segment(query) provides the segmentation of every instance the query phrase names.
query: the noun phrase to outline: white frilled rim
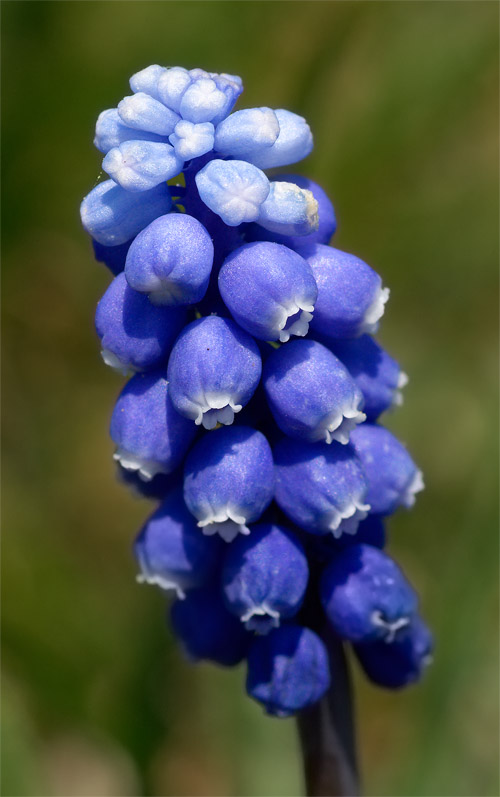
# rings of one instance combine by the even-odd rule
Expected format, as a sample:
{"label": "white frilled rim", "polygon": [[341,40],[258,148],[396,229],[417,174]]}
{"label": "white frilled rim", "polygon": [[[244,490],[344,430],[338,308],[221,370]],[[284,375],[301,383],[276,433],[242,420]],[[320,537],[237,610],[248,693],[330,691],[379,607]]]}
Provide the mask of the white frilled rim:
{"label": "white frilled rim", "polygon": [[129,365],[124,364],[113,352],[105,348],[101,350],[101,356],[105,364],[117,371],[126,377],[136,372],[136,369]]}
{"label": "white frilled rim", "polygon": [[137,575],[136,579],[138,583],[145,583],[158,586],[165,591],[172,590],[176,592],[177,598],[181,599],[185,599],[185,593],[173,576],[169,578],[163,575],[151,571],[145,558],[141,552],[138,555],[138,561],[141,572]]}
{"label": "white frilled rim", "polygon": [[332,507],[323,515],[321,524],[325,532],[330,531],[337,540],[344,534],[355,535],[359,524],[367,515],[370,509],[370,505],[362,503],[359,497],[354,499],[342,508]]}
{"label": "white frilled rim", "polygon": [[348,443],[351,431],[355,428],[357,424],[363,423],[366,419],[366,414],[360,411],[358,406],[361,399],[354,397],[351,401],[347,403],[340,409],[336,409],[323,418],[315,431],[314,441],[324,440],[328,445],[334,440],[344,445]]}
{"label": "white frilled rim", "polygon": [[387,644],[393,642],[398,631],[403,628],[409,625],[410,621],[410,617],[403,617],[391,622],[385,619],[383,615],[380,611],[374,611],[371,616],[371,620],[372,624],[383,629],[384,631],[384,640]]}
{"label": "white frilled rim", "polygon": [[396,387],[394,391],[393,398],[391,403],[391,407],[395,408],[401,406],[404,402],[404,398],[402,390],[408,383],[409,379],[408,375],[404,372],[400,371]]}
{"label": "white frilled rim", "polygon": [[421,470],[416,470],[411,480],[403,493],[401,500],[401,504],[410,509],[415,503],[416,499],[415,497],[417,493],[423,490],[425,486],[424,484],[423,475]]}
{"label": "white frilled rim", "polygon": [[248,630],[257,632],[257,634],[264,635],[268,633],[274,628],[279,627],[280,623],[280,615],[278,611],[271,609],[265,602],[260,605],[251,607],[245,614],[241,616],[241,620],[245,625]]}
{"label": "white frilled rim", "polygon": [[365,312],[358,334],[358,335],[367,334],[373,334],[377,332],[379,324],[379,321],[383,315],[385,310],[385,305],[389,298],[390,294],[390,288],[385,288],[380,284],[377,288],[371,303]]}
{"label": "white frilled rim", "polygon": [[[282,343],[288,342],[291,336],[305,337],[309,329],[309,324],[313,316],[314,304],[310,300],[303,298],[294,298],[288,302],[280,305],[277,317],[276,327],[276,332],[279,333],[279,341]],[[297,318],[287,329],[286,326],[289,318],[298,314]]]}
{"label": "white frilled rim", "polygon": [[203,534],[210,536],[218,534],[227,542],[231,542],[240,534],[247,535],[251,532],[246,525],[246,519],[237,508],[226,505],[226,506],[210,512],[203,518],[199,520],[197,525],[202,529]]}
{"label": "white frilled rim", "polygon": [[230,426],[233,422],[235,414],[241,411],[242,405],[234,401],[235,397],[226,392],[217,392],[207,392],[194,402],[193,411],[193,418],[196,425],[203,425],[204,429],[211,430],[219,423]]}
{"label": "white frilled rim", "polygon": [[152,304],[159,306],[178,305],[186,303],[184,293],[181,287],[175,283],[166,279],[158,279],[158,287],[155,287],[154,290],[147,292],[148,297]]}
{"label": "white frilled rim", "polygon": [[118,447],[116,451],[113,455],[113,459],[118,462],[126,471],[137,472],[138,477],[145,482],[151,481],[158,473],[167,473],[168,471],[160,464],[151,460],[147,460]]}

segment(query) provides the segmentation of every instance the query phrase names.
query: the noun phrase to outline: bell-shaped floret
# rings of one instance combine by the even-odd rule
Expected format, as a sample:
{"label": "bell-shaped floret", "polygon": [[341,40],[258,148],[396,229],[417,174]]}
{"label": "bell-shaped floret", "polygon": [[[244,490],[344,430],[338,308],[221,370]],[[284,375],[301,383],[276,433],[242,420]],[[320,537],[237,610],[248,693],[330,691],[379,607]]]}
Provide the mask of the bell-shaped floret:
{"label": "bell-shaped floret", "polygon": [[150,190],[138,194],[127,191],[112,180],[106,180],[96,186],[82,201],[80,211],[82,224],[89,234],[99,243],[105,246],[116,246],[124,243],[133,238],[156,218],[169,212],[173,205],[167,184],[161,184]]}
{"label": "bell-shaped floret", "polygon": [[184,598],[186,590],[202,587],[210,581],[215,574],[222,556],[220,541],[201,534],[192,515],[185,506],[181,487],[173,490],[145,523],[134,543],[134,553],[140,568],[138,581],[159,586],[165,590],[174,589],[179,598]]}
{"label": "bell-shaped floret", "polygon": [[124,273],[120,273],[112,282],[98,304],[95,319],[96,330],[102,345],[102,356],[105,363],[125,374],[135,371],[151,370],[165,361],[186,320],[186,308],[173,308],[157,307],[151,304],[147,297],[129,287]]}
{"label": "bell-shaped floret", "polygon": [[157,100],[162,100],[158,90],[158,83],[163,74],[169,70],[159,65],[153,64],[132,75],[129,82],[131,90],[135,93],[145,93]]}
{"label": "bell-shaped floret", "polygon": [[288,236],[306,236],[319,228],[318,204],[311,191],[289,182],[273,181],[270,185],[269,195],[260,208],[257,224],[272,232]]}
{"label": "bell-shaped floret", "polygon": [[264,385],[269,406],[278,426],[287,435],[312,442],[323,441],[329,444],[334,440],[344,444],[348,444],[350,432],[367,417],[361,410],[363,399],[361,392],[347,370],[329,349],[314,340],[294,340],[274,351],[267,359],[264,370]]}
{"label": "bell-shaped floret", "polygon": [[384,312],[385,304],[389,297],[389,288],[383,288],[381,278],[371,267],[355,256],[321,244],[301,247],[301,253],[307,260],[314,274],[318,288],[318,297],[311,329],[328,338],[348,338],[357,337],[364,333],[375,333],[378,328],[378,323]]}
{"label": "bell-shaped floret", "polygon": [[259,382],[261,374],[261,359],[257,346],[251,337],[230,320],[213,315],[195,321],[187,326],[177,340],[170,356],[167,375],[171,400],[179,413],[211,430],[219,423],[230,425],[234,417],[251,398]]}
{"label": "bell-shaped floret", "polygon": [[203,202],[229,226],[237,226],[244,222],[252,222],[258,218],[260,207],[269,194],[269,182],[264,172],[244,160],[236,160],[228,161],[216,159],[211,161],[196,174],[195,181],[200,196]]}
{"label": "bell-shaped floret", "polygon": [[126,470],[136,471],[140,477],[147,481],[151,479],[158,473],[170,473],[181,464],[196,434],[196,428],[191,422],[179,415],[173,406],[168,395],[168,384],[162,373],[155,372],[148,374],[137,374],[125,385],[115,405],[111,419],[110,434],[117,447],[114,458]]}
{"label": "bell-shaped floret", "polygon": [[112,148],[118,147],[124,142],[131,140],[136,140],[168,143],[166,137],[144,131],[140,131],[124,124],[116,108],[104,110],[99,116],[96,123],[94,144],[98,150],[105,154],[109,152]]}
{"label": "bell-shaped floret", "polygon": [[246,685],[247,693],[264,707],[266,713],[278,717],[287,717],[317,702],[330,687],[330,672],[327,651],[321,639],[311,629],[295,625],[283,625],[264,636],[258,637],[253,642],[248,655],[248,671]]}
{"label": "bell-shaped floret", "polygon": [[125,273],[130,286],[139,292],[148,294],[150,301],[160,305],[179,305],[192,304],[202,299],[207,289],[213,261],[213,244],[207,231],[197,219],[189,215],[180,213],[173,213],[159,217],[144,230],[133,242],[127,256]]}
{"label": "bell-shaped floret", "polygon": [[274,144],[248,157],[249,161],[260,168],[265,169],[289,165],[303,159],[309,155],[313,148],[313,137],[309,126],[304,118],[292,112],[282,109],[277,109],[275,113],[279,123],[279,134]]}
{"label": "bell-shaped floret", "polygon": [[114,181],[128,191],[135,192],[147,191],[179,174],[182,169],[184,162],[170,144],[136,140],[129,140],[110,150],[103,161],[102,167]]}
{"label": "bell-shaped floret", "polygon": [[265,523],[252,526],[250,536],[237,538],[228,549],[225,557],[222,574],[223,591],[228,609],[245,623],[246,628],[261,633],[268,633],[272,628],[280,625],[281,618],[289,618],[295,615],[301,606],[306,589],[309,575],[307,560],[302,546],[292,533],[282,527]]}
{"label": "bell-shaped floret", "polygon": [[284,246],[267,242],[255,242],[236,249],[225,261],[219,273],[219,289],[224,302],[237,322],[248,332],[260,340],[287,342],[292,335],[306,336],[317,296],[317,288],[312,272],[307,263],[301,256]]}
{"label": "bell-shaped floret", "polygon": [[251,160],[251,156],[258,153],[262,150],[272,146],[278,138],[279,130],[279,124],[275,112],[268,107],[255,108],[239,110],[229,116],[218,125],[215,135],[214,150],[222,155],[245,160]]}
{"label": "bell-shaped floret", "polygon": [[337,538],[344,534],[355,534],[360,521],[366,517],[370,507],[366,499],[368,485],[362,466],[351,445],[344,445],[334,442],[330,445],[323,443],[308,443],[287,438],[281,441],[274,449],[276,484],[275,498],[279,506],[292,521],[308,532],[319,535],[330,533]]}
{"label": "bell-shaped floret", "polygon": [[420,617],[416,616],[396,637],[390,644],[384,641],[355,645],[354,649],[358,659],[367,677],[375,684],[390,689],[398,689],[412,684],[420,680],[426,669],[432,662],[434,643],[432,634],[427,626]]}
{"label": "bell-shaped floret", "polygon": [[212,586],[190,591],[184,600],[177,600],[172,605],[170,615],[174,632],[179,639],[186,654],[192,661],[207,660],[223,666],[236,666],[246,656],[251,637],[244,627],[225,607],[219,589]]}
{"label": "bell-shaped floret", "polygon": [[375,421],[381,413],[393,406],[399,406],[403,401],[401,390],[408,383],[408,377],[401,369],[398,363],[369,335],[364,335],[359,338],[331,341],[330,348],[346,367],[364,396],[364,404],[363,409],[369,421]]}
{"label": "bell-shaped floret", "polygon": [[230,426],[213,431],[200,439],[186,460],[184,486],[184,495],[187,506],[198,520],[198,526],[208,535],[219,533],[228,543],[239,534],[250,534],[249,524],[258,520],[273,498],[274,480],[272,453],[266,438],[259,432],[244,426]]}
{"label": "bell-shaped floret", "polygon": [[173,131],[180,117],[166,106],[146,93],[140,92],[122,99],[118,105],[118,114],[125,125],[138,130],[150,132],[162,136],[169,136]]}
{"label": "bell-shaped floret", "polygon": [[418,609],[417,595],[394,560],[380,550],[368,545],[354,545],[346,548],[333,558],[322,574],[320,586],[321,602],[331,626],[340,637],[356,643],[383,640],[387,643],[392,642],[403,628],[408,626]]}
{"label": "bell-shaped floret", "polygon": [[400,505],[410,509],[415,502],[415,494],[424,488],[422,472],[418,468],[402,443],[390,432],[381,426],[365,423],[352,433],[351,441],[363,465],[369,484],[367,499],[373,513],[390,516]]}
{"label": "bell-shaped floret", "polygon": [[274,182],[293,184],[303,190],[310,192],[317,203],[318,228],[310,231],[306,234],[294,235],[282,234],[278,231],[274,232],[261,226],[259,222],[249,225],[245,232],[246,241],[269,241],[281,244],[298,251],[305,246],[317,243],[327,244],[335,232],[337,225],[335,213],[332,203],[324,190],[316,182],[297,174],[281,175],[270,178],[271,183],[270,194],[272,191]]}
{"label": "bell-shaped floret", "polygon": [[201,156],[211,151],[214,143],[214,125],[210,122],[196,124],[182,119],[176,126],[174,132],[168,137],[175,150],[176,155],[184,160],[190,160]]}

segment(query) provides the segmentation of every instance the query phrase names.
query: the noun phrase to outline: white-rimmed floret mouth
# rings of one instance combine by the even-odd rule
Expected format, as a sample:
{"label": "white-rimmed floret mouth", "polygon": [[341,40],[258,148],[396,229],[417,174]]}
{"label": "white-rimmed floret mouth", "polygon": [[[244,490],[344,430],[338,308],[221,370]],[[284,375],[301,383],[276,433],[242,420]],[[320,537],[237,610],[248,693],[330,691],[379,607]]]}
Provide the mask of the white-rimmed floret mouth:
{"label": "white-rimmed floret mouth", "polygon": [[421,470],[416,470],[404,492],[401,499],[401,504],[407,508],[411,508],[415,504],[416,498],[416,494],[424,489],[425,485],[424,486],[423,474]]}
{"label": "white-rimmed floret mouth", "polygon": [[138,370],[124,363],[118,358],[118,356],[108,349],[105,348],[101,350],[101,356],[105,364],[122,374],[123,376],[127,377],[135,373]]}
{"label": "white-rimmed floret mouth", "polygon": [[322,525],[326,533],[330,531],[333,535],[335,539],[339,539],[343,534],[353,535],[356,533],[359,523],[366,518],[370,509],[370,505],[362,503],[359,498],[355,498],[342,509],[335,507],[331,507],[324,515],[322,519]]}
{"label": "white-rimmed floret mouth", "polygon": [[162,280],[158,278],[158,287],[153,290],[148,289],[146,292],[149,299],[153,305],[159,306],[180,305],[186,303],[186,298],[181,287],[175,283],[166,279]]}
{"label": "white-rimmed floret mouth", "polygon": [[251,532],[246,525],[246,519],[239,510],[227,505],[215,511],[208,513],[205,518],[199,520],[197,524],[205,535],[210,536],[218,534],[228,543],[233,541],[239,534],[247,535]]}
{"label": "white-rimmed floret mouth", "polygon": [[361,326],[358,335],[367,334],[373,334],[377,332],[379,324],[379,322],[383,315],[385,310],[385,305],[389,298],[390,294],[390,289],[384,287],[380,284],[376,290],[372,301],[365,312]]}
{"label": "white-rimmed floret mouth", "polygon": [[208,430],[214,429],[218,423],[225,425],[232,425],[235,414],[241,411],[243,405],[236,403],[228,393],[218,392],[207,392],[196,404],[197,415],[194,419],[197,426],[201,425]]}
{"label": "white-rimmed floret mouth", "polygon": [[391,407],[397,407],[401,406],[404,402],[404,397],[402,391],[404,387],[408,384],[409,380],[408,376],[404,371],[400,371],[397,382],[396,387],[394,390],[393,398],[391,403]]}
{"label": "white-rimmed floret mouth", "polygon": [[143,481],[148,482],[152,480],[157,475],[161,473],[165,474],[169,472],[159,463],[151,460],[147,460],[118,447],[113,455],[113,459],[119,463],[125,470],[132,472],[137,472],[138,477]]}
{"label": "white-rimmed floret mouth", "polygon": [[316,430],[315,440],[324,440],[328,445],[334,440],[344,445],[349,442],[350,434],[358,424],[363,423],[366,419],[366,415],[355,405],[359,405],[360,398],[351,402],[340,410],[336,409],[323,418]]}
{"label": "white-rimmed floret mouth", "polygon": [[293,299],[288,302],[280,306],[279,315],[276,326],[276,330],[279,334],[279,341],[282,343],[288,342],[291,336],[304,337],[308,334],[309,328],[309,324],[313,317],[314,303],[306,299]]}
{"label": "white-rimmed floret mouth", "polygon": [[153,572],[149,567],[145,557],[142,552],[138,552],[137,556],[140,569],[140,573],[136,577],[136,581],[139,583],[145,583],[151,585],[155,585],[166,591],[174,590],[178,599],[185,599],[185,593],[178,583],[173,577],[169,578],[158,573]]}
{"label": "white-rimmed floret mouth", "polygon": [[391,644],[394,640],[398,631],[410,624],[410,617],[401,617],[393,621],[390,621],[386,619],[381,611],[376,610],[372,613],[371,618],[372,624],[384,630],[384,641]]}
{"label": "white-rimmed floret mouth", "polygon": [[266,635],[274,628],[280,627],[280,613],[272,609],[265,602],[260,605],[251,607],[246,613],[241,616],[241,621],[244,623],[247,630],[254,631],[260,635]]}

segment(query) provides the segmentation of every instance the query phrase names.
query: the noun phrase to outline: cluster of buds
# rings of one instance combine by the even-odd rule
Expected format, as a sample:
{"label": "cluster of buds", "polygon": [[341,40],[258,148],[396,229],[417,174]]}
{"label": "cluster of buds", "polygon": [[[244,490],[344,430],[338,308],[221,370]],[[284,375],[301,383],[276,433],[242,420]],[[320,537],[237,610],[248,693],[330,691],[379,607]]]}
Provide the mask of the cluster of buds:
{"label": "cluster of buds", "polygon": [[133,545],[142,580],[175,594],[170,610],[171,625],[189,657],[230,666],[247,659],[247,692],[275,716],[288,716],[319,700],[331,683],[328,652],[303,607],[312,601],[339,639],[350,642],[365,673],[377,684],[395,689],[418,679],[430,657],[433,639],[418,613],[418,598],[399,567],[385,552],[385,520],[400,507],[411,507],[423,484],[421,474],[403,445],[377,421],[382,413],[401,402],[401,390],[407,379],[397,363],[374,339],[389,293],[378,274],[359,258],[328,245],[337,225],[333,205],[319,184],[295,174],[267,176],[264,169],[287,166],[309,155],[313,145],[310,128],[300,115],[264,107],[231,111],[243,89],[238,76],[152,65],[130,79],[132,94],[98,117],[94,144],[104,155],[102,168],[111,178],[98,183],[81,204],[81,221],[93,240],[95,254],[115,275],[97,307],[96,326],[105,362],[129,378],[113,410],[110,430],[121,480],[159,503]]}

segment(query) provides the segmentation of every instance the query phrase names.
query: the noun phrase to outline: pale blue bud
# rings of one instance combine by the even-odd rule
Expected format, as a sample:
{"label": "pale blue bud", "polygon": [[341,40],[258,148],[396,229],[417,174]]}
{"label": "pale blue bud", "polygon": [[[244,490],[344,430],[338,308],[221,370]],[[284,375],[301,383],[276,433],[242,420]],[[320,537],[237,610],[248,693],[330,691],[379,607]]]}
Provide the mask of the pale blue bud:
{"label": "pale blue bud", "polygon": [[145,130],[163,136],[167,136],[171,134],[179,120],[179,116],[160,102],[147,94],[140,92],[139,93],[126,97],[118,104],[118,113],[123,122],[130,127],[140,130]]}
{"label": "pale blue bud", "polygon": [[214,125],[210,122],[196,124],[182,119],[176,126],[174,132],[169,137],[169,141],[174,147],[177,155],[184,160],[190,160],[198,157],[211,151],[214,143]]}
{"label": "pale blue bud", "polygon": [[145,93],[157,100],[162,99],[158,91],[158,83],[162,75],[165,73],[166,69],[157,64],[153,64],[134,74],[130,79],[129,83],[131,88],[134,93]]}
{"label": "pale blue bud", "polygon": [[130,192],[117,185],[113,180],[106,180],[96,186],[84,199],[81,204],[80,211],[83,226],[97,242],[106,246],[115,246],[127,242],[159,216],[168,213],[172,206],[172,202],[167,184],[161,184],[150,190],[139,194]]}
{"label": "pale blue bud", "polygon": [[153,188],[157,185],[170,179],[178,174],[182,169],[184,163],[170,144],[134,140],[123,142],[119,147],[111,149],[103,160],[103,169],[120,185],[125,189],[132,192],[142,192]]}
{"label": "pale blue bud", "polygon": [[288,236],[306,236],[317,230],[319,225],[318,204],[311,191],[289,182],[271,181],[270,190],[267,198],[260,207],[257,224],[272,232]]}
{"label": "pale blue bud", "polygon": [[123,123],[117,109],[114,108],[103,111],[99,116],[96,123],[94,145],[104,154],[126,141],[133,140],[149,141],[162,143],[166,143],[166,138],[155,134],[129,127]]}
{"label": "pale blue bud", "polygon": [[216,128],[214,149],[223,155],[246,160],[251,159],[252,154],[257,154],[264,148],[272,146],[275,142],[279,133],[279,124],[275,112],[269,108],[263,107],[236,111],[221,122]]}
{"label": "pale blue bud", "polygon": [[269,194],[269,182],[265,174],[259,169],[243,160],[226,161],[217,159],[211,161],[197,173],[195,180],[202,201],[229,226],[237,226],[244,222],[255,221],[259,215],[260,207]]}
{"label": "pale blue bud", "polygon": [[280,131],[277,139],[272,146],[262,150],[248,158],[252,163],[260,168],[265,169],[288,165],[301,160],[311,153],[313,146],[313,137],[309,126],[304,118],[292,112],[282,109],[277,109],[275,113],[279,123]]}

